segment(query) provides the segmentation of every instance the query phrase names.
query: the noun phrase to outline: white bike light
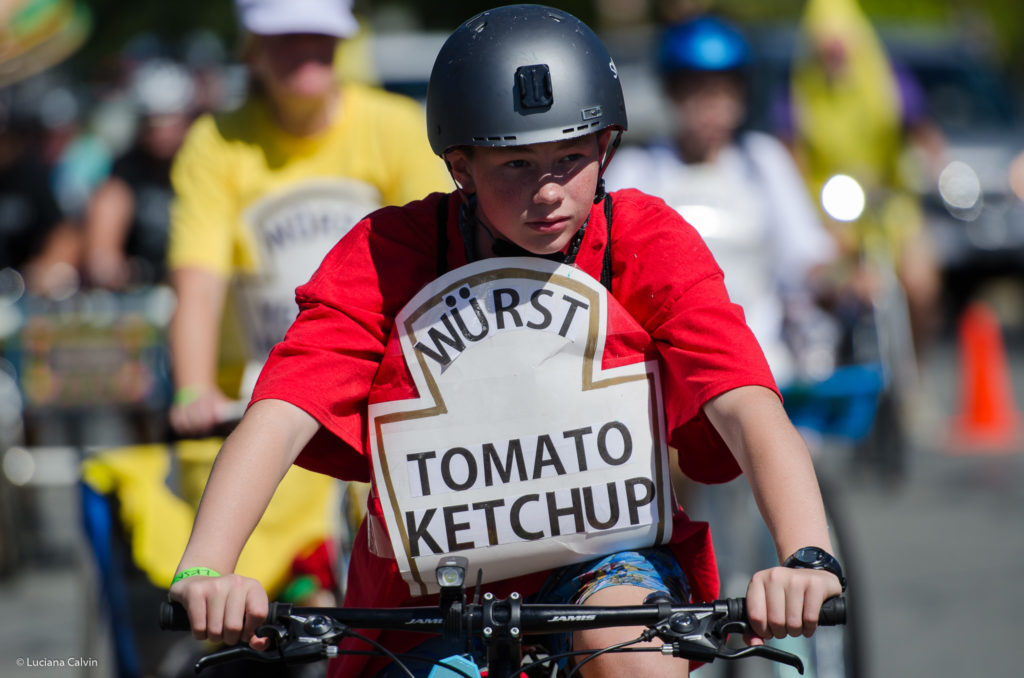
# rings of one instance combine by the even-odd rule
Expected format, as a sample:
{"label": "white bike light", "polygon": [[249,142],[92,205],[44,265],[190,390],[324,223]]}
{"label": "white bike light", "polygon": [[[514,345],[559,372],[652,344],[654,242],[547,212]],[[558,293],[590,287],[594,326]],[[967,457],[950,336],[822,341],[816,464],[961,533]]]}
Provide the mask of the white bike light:
{"label": "white bike light", "polygon": [[468,559],[458,556],[446,556],[440,560],[435,572],[438,585],[442,588],[461,588],[465,580],[465,573],[468,566]]}

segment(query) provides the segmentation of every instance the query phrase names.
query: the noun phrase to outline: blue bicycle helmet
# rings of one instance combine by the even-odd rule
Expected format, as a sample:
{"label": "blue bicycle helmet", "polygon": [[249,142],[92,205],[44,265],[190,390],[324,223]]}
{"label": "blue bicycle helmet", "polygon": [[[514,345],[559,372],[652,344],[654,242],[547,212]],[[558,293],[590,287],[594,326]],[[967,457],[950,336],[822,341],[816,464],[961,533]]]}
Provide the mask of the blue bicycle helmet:
{"label": "blue bicycle helmet", "polygon": [[751,57],[751,50],[746,40],[736,27],[718,18],[711,16],[703,16],[669,27],[664,33],[659,47],[658,62],[662,74],[683,70],[710,71],[729,71],[743,68],[749,64]]}

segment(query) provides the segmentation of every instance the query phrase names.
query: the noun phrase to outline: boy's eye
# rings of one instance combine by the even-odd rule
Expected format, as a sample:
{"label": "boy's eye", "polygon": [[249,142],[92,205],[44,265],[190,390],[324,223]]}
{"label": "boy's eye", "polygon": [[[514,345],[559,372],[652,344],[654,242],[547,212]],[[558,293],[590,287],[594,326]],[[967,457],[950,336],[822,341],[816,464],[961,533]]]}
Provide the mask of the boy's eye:
{"label": "boy's eye", "polygon": [[522,168],[527,166],[528,162],[523,159],[515,159],[506,161],[505,166],[512,168]]}

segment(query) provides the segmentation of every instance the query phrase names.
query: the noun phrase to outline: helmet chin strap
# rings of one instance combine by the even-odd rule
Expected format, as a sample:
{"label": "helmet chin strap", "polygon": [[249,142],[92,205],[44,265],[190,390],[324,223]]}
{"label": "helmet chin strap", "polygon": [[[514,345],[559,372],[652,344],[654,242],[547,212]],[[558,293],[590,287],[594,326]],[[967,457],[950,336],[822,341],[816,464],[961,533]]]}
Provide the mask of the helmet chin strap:
{"label": "helmet chin strap", "polygon": [[466,239],[467,261],[476,261],[477,235],[476,226],[491,240],[487,249],[497,256],[501,257],[522,256],[543,258],[560,263],[573,264],[581,245],[589,220],[589,214],[563,250],[545,254],[532,252],[493,232],[490,227],[479,218],[476,212],[477,204],[476,195],[463,193],[460,188],[464,200],[459,211],[459,226]]}
{"label": "helmet chin strap", "polygon": [[623,130],[616,129],[615,134],[604,153],[604,158],[601,159],[601,163],[597,170],[597,191],[594,195],[594,204],[596,205],[601,202],[606,194],[604,192],[604,171],[610,162],[612,157],[618,149],[618,145],[623,139]]}
{"label": "helmet chin strap", "polygon": [[440,156],[443,161],[456,189],[463,198],[465,200],[467,196],[462,186],[455,177],[452,165],[447,156],[447,151],[442,155]]}
{"label": "helmet chin strap", "polygon": [[598,205],[606,196],[603,174],[620,144],[623,131],[618,128],[614,137],[609,144],[599,166],[599,178],[593,203]]}

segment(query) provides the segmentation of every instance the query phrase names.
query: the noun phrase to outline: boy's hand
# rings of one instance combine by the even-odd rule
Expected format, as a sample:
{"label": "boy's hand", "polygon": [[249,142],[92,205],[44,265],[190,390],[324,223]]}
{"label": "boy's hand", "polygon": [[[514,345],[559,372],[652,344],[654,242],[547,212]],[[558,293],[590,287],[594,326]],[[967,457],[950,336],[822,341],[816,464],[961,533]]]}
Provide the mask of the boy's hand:
{"label": "boy's hand", "polygon": [[220,577],[192,576],[175,583],[169,588],[169,599],[180,603],[187,609],[193,636],[198,640],[206,639],[231,645],[246,641],[254,650],[266,650],[270,639],[257,637],[253,634],[266,618],[269,604],[267,595],[260,582],[254,579],[234,574],[229,574]]}
{"label": "boy's hand", "polygon": [[829,572],[821,570],[775,567],[755,573],[747,590],[747,611],[754,637],[747,640],[750,644],[759,645],[769,638],[783,638],[787,636],[810,636],[816,631],[821,606],[825,601],[842,593],[842,587],[837,576]]}
{"label": "boy's hand", "polygon": [[186,387],[178,390],[169,413],[171,426],[178,434],[188,436],[197,436],[211,433],[216,426],[224,421],[224,413],[229,412],[232,401],[215,387]]}

